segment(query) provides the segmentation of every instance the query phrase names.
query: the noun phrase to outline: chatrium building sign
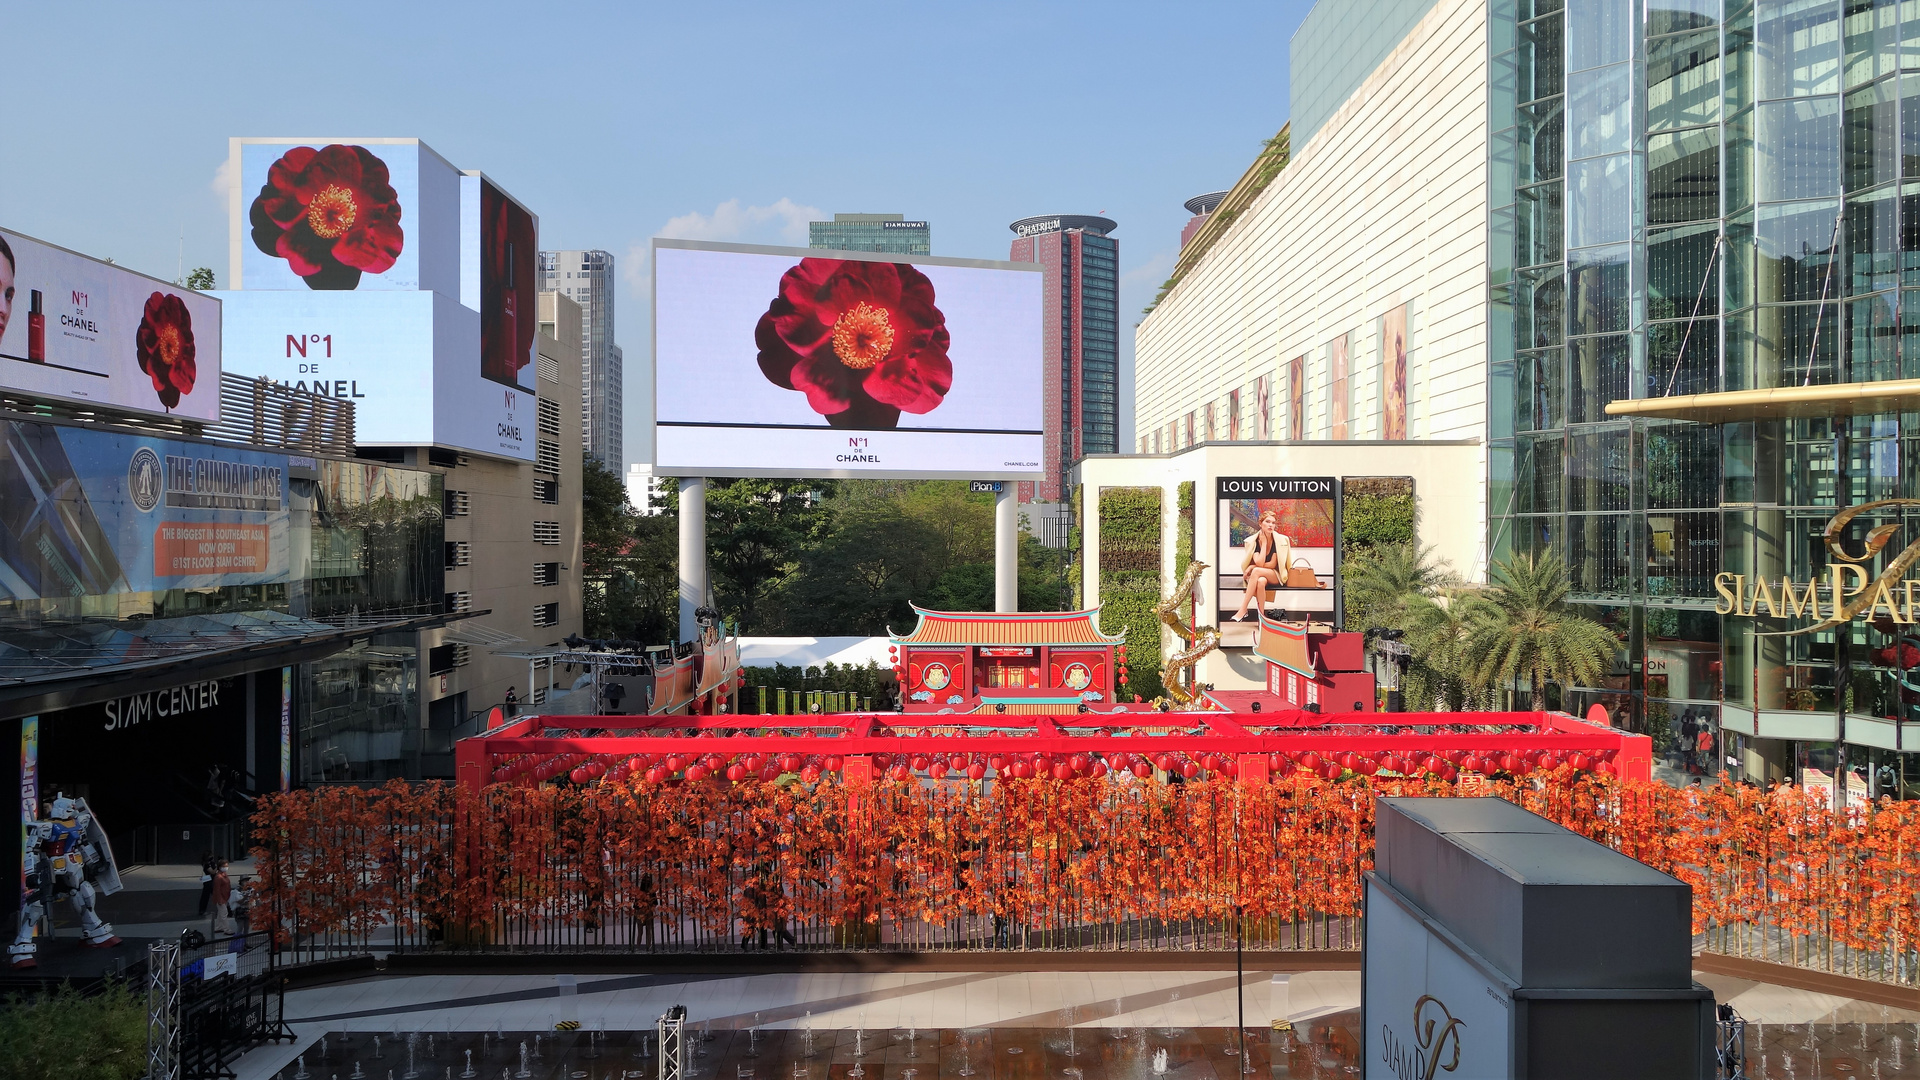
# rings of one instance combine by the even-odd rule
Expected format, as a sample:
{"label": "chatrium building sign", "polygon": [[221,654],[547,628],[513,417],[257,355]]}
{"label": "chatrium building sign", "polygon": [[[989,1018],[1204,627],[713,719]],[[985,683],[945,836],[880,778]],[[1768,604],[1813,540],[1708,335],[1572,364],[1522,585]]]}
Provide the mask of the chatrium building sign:
{"label": "chatrium building sign", "polygon": [[1826,582],[1814,576],[1798,583],[1785,575],[1775,581],[1763,577],[1721,572],[1715,579],[1717,614],[1813,620],[1809,624],[1791,630],[1759,632],[1759,636],[1797,636],[1834,628],[1861,618],[1888,619],[1897,624],[1915,624],[1919,582],[1904,576],[1920,557],[1920,541],[1915,541],[1890,560],[1876,577],[1867,566],[1884,551],[1901,526],[1895,523],[1876,525],[1864,537],[1865,552],[1857,556],[1846,550],[1842,534],[1854,518],[1863,513],[1886,508],[1920,506],[1920,499],[1889,499],[1854,505],[1833,516],[1820,536],[1831,558]]}

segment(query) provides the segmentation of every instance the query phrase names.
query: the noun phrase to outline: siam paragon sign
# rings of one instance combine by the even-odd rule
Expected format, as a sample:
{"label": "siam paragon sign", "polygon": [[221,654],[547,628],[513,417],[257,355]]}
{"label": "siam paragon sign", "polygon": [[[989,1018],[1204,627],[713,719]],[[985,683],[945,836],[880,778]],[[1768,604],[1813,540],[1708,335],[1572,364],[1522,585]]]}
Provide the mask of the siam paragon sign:
{"label": "siam paragon sign", "polygon": [[1812,623],[1793,630],[1759,632],[1759,636],[1797,636],[1834,628],[1863,617],[1871,621],[1885,618],[1899,625],[1916,622],[1916,587],[1920,582],[1906,579],[1905,572],[1920,560],[1920,541],[1915,541],[1890,560],[1876,578],[1867,567],[1884,550],[1901,527],[1897,522],[1875,526],[1866,533],[1864,553],[1856,556],[1846,550],[1841,535],[1852,520],[1863,512],[1892,507],[1920,507],[1920,499],[1889,499],[1860,504],[1841,511],[1830,520],[1820,536],[1833,560],[1829,565],[1827,582],[1814,577],[1798,583],[1784,576],[1774,582],[1762,577],[1723,572],[1716,575],[1717,614],[1812,619]]}

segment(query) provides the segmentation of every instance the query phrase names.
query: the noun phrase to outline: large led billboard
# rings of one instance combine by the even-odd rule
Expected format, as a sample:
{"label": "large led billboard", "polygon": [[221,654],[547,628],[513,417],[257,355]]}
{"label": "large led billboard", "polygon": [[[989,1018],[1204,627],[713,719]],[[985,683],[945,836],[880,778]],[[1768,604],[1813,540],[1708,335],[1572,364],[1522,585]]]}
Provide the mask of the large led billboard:
{"label": "large led billboard", "polygon": [[147,414],[172,414],[210,423],[218,419],[223,323],[218,299],[0,229],[0,389]]}
{"label": "large led billboard", "polygon": [[232,279],[235,288],[327,291],[436,290],[459,294],[461,174],[416,138],[236,138],[230,141],[230,164],[239,180],[232,194]]}
{"label": "large led billboard", "polygon": [[941,477],[1024,480],[1042,476],[1042,276],[1037,266],[996,262],[658,240],[654,240],[655,472],[667,475]]}
{"label": "large led billboard", "polygon": [[0,421],[0,598],[54,599],[287,581],[290,566],[286,458],[242,449],[21,421]]}
{"label": "large led billboard", "polygon": [[231,162],[239,181],[232,202],[234,291],[222,294],[236,372],[271,379],[304,392],[351,399],[356,407],[356,438],[361,445],[439,446],[520,460],[535,458],[534,347],[537,330],[537,219],[487,178],[462,173],[418,139],[403,138],[232,139]]}
{"label": "large led billboard", "polygon": [[488,380],[483,374],[479,314],[438,292],[377,292],[346,296],[307,292],[226,292],[226,331],[236,370],[284,384],[301,392],[351,400],[355,406],[356,439],[361,445],[444,446],[522,460],[533,459],[537,407],[530,392]]}
{"label": "large led billboard", "polygon": [[533,215],[483,176],[478,178],[479,248],[479,280],[481,324],[482,375],[485,379],[531,392],[537,315],[537,222]]}
{"label": "large led billboard", "polygon": [[1254,646],[1260,614],[1282,621],[1337,624],[1336,585],[1339,568],[1339,484],[1333,477],[1220,477],[1217,492],[1216,615],[1224,646]]}

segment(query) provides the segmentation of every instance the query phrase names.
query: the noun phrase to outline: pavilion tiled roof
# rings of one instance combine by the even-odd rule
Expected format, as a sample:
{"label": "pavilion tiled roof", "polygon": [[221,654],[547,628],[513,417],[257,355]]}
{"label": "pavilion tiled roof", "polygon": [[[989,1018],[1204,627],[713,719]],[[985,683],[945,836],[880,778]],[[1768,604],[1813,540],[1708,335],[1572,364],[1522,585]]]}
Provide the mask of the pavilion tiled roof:
{"label": "pavilion tiled roof", "polygon": [[1030,612],[1010,613],[942,612],[919,608],[916,604],[913,609],[919,617],[919,623],[909,635],[889,635],[895,644],[931,645],[1049,646],[1072,645],[1116,645],[1124,642],[1124,636],[1105,634],[1098,626],[1099,607],[1073,612]]}

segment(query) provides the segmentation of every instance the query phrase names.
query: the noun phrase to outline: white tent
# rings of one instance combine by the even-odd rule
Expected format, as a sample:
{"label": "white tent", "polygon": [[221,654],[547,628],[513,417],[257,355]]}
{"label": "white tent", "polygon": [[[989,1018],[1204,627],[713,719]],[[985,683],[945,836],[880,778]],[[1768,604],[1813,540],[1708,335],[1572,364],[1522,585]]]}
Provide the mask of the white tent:
{"label": "white tent", "polygon": [[779,664],[795,667],[818,667],[830,662],[837,665],[863,667],[870,661],[884,669],[890,667],[887,649],[889,640],[884,637],[841,636],[837,637],[762,637],[742,636],[740,640],[742,665],[748,667],[770,667]]}

